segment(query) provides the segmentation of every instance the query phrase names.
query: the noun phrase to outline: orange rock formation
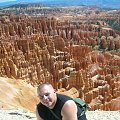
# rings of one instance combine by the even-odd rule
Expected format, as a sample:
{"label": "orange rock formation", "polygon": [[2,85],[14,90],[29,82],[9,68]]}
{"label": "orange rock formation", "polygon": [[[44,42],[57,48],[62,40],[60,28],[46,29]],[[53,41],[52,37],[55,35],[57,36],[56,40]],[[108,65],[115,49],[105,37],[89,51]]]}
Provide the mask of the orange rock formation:
{"label": "orange rock formation", "polygon": [[[54,18],[40,17],[33,17],[23,15],[19,16],[8,16],[7,19],[1,19],[0,26],[0,76],[3,77],[13,78],[17,80],[21,79],[27,82],[28,86],[30,84],[35,87],[35,86],[44,82],[50,82],[56,89],[56,90],[64,88],[65,90],[69,90],[74,87],[78,90],[80,98],[84,99],[87,103],[91,105],[91,110],[99,109],[106,110],[116,110],[120,109],[120,72],[120,56],[119,52],[120,46],[120,36],[114,30],[110,29],[104,29],[100,28],[100,32],[94,29],[98,29],[98,26],[91,25],[84,23],[77,25],[72,24],[74,23],[62,22],[58,21]],[[10,100],[18,99],[23,101],[21,97],[21,92],[19,98],[17,92],[20,91],[14,85],[10,88],[12,93],[16,96],[15,98]],[[27,108],[32,109],[27,106],[31,103],[26,98],[25,102]],[[35,102],[33,104],[36,102],[35,96],[34,95],[30,97],[31,101],[35,98]],[[26,91],[22,90],[27,97],[29,95]],[[109,34],[109,37],[105,37],[106,33]],[[75,97],[78,95],[72,95],[71,96]],[[5,82],[3,78],[0,80]],[[17,102],[16,105],[20,105]],[[24,103],[21,103],[23,107]],[[71,92],[70,90],[67,94]],[[72,92],[75,93],[74,90]],[[15,82],[15,80],[12,81]]]}

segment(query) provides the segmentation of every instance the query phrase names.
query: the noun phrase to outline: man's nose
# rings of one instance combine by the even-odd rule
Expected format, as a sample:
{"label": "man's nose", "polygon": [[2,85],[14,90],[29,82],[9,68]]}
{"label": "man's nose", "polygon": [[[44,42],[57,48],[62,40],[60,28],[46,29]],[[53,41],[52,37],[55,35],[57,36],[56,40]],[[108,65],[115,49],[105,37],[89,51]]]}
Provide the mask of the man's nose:
{"label": "man's nose", "polygon": [[46,94],[45,96],[44,94],[43,99],[46,100],[47,98]]}

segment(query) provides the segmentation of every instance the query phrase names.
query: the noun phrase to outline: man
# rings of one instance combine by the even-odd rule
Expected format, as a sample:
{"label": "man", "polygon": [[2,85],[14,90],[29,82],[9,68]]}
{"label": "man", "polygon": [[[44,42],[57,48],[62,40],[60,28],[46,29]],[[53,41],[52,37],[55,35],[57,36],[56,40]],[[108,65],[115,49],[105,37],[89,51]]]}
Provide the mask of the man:
{"label": "man", "polygon": [[42,83],[44,84],[39,85],[37,89],[37,92],[40,99],[40,103],[37,105],[36,112],[37,120],[87,120],[85,114],[81,116],[80,115],[82,111],[81,108],[79,108],[76,104],[72,99],[72,98],[69,97],[61,94],[57,94],[54,89],[52,85],[48,83]]}

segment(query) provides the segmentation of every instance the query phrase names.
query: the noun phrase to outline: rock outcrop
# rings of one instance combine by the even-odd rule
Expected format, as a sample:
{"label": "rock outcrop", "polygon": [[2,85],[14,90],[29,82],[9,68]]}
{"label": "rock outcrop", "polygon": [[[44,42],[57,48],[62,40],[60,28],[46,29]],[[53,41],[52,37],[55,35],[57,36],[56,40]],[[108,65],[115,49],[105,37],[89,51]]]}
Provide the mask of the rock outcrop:
{"label": "rock outcrop", "polygon": [[[71,22],[61,22],[54,18],[40,17],[32,17],[24,15],[18,16],[8,16],[5,18],[1,17],[0,30],[0,76],[7,78],[13,78],[17,80],[20,79],[25,81],[35,87],[35,86],[44,82],[50,82],[55,88],[57,90],[64,88],[70,92],[65,93],[73,97],[77,97],[78,96],[86,101],[87,103],[91,105],[91,110],[101,109],[102,110],[116,110],[120,109],[119,102],[120,104],[120,56],[119,52],[120,46],[120,36],[114,30],[110,29],[102,29],[102,27],[100,31],[94,30],[99,28],[99,26],[84,23],[76,25]],[[106,31],[110,36],[105,37]],[[77,89],[74,92],[73,87]],[[80,94],[78,95],[77,90]],[[15,99],[20,99],[19,97]],[[68,90],[72,89],[71,91]]]}
{"label": "rock outcrop", "polygon": [[13,79],[0,77],[0,95],[1,93],[0,98],[0,108],[24,108],[33,112],[35,111],[36,103],[37,105],[38,99],[36,93],[36,89],[32,86],[29,84],[28,84],[24,81]]}

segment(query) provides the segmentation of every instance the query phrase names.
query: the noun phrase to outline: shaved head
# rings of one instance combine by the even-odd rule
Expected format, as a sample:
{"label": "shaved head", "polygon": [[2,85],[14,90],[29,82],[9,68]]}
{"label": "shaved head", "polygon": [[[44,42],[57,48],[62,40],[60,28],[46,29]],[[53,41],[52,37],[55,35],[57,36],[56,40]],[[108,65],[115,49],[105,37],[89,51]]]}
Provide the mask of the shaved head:
{"label": "shaved head", "polygon": [[37,89],[37,92],[39,97],[42,104],[50,108],[53,108],[57,100],[56,92],[55,91],[53,87],[50,83],[42,83],[44,84],[40,84]]}
{"label": "shaved head", "polygon": [[37,91],[39,91],[43,88],[45,87],[49,87],[49,88],[54,90],[53,86],[49,83],[44,83],[39,85],[38,86]]}

